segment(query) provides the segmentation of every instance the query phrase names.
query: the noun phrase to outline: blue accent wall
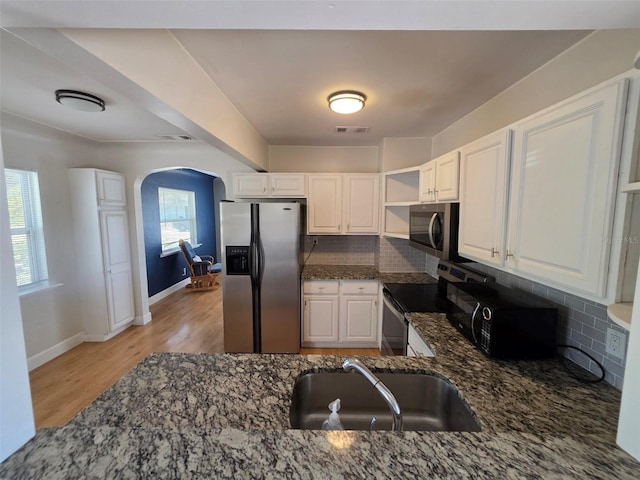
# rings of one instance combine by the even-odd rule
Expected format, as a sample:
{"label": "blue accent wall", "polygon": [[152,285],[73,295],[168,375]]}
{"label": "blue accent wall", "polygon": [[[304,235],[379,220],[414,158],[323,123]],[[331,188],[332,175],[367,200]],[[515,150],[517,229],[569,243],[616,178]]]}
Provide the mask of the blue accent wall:
{"label": "blue accent wall", "polygon": [[183,275],[183,269],[187,266],[181,252],[161,258],[161,239],[158,188],[162,187],[194,191],[196,204],[197,240],[202,246],[195,248],[197,254],[215,256],[216,248],[216,235],[214,193],[214,181],[215,177],[189,169],[176,169],[151,174],[144,179],[141,186],[146,261],[147,265],[147,279],[149,296],[152,296],[187,278],[189,273],[187,268],[187,276]]}

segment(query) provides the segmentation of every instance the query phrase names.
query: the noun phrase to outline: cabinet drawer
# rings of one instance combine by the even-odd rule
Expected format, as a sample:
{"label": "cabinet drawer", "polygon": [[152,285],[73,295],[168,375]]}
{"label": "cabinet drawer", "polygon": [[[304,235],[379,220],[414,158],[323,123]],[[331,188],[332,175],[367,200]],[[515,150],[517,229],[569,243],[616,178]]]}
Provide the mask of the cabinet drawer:
{"label": "cabinet drawer", "polygon": [[305,281],[303,284],[303,294],[338,294],[339,290],[339,284],[338,280],[314,280],[312,281]]}
{"label": "cabinet drawer", "polygon": [[341,283],[341,294],[357,294],[378,295],[378,280],[342,280]]}
{"label": "cabinet drawer", "polygon": [[412,351],[416,354],[408,356],[427,356],[431,357],[435,356],[434,354],[418,334],[414,328],[410,324],[408,334],[408,350]]}

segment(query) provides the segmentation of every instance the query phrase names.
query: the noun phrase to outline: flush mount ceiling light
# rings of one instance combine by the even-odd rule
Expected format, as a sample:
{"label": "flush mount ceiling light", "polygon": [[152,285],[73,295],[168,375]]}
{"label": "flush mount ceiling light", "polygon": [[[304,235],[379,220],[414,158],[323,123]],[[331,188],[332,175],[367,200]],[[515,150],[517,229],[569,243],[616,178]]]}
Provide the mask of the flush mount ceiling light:
{"label": "flush mount ceiling light", "polygon": [[363,93],[355,91],[339,91],[329,95],[328,99],[329,108],[337,113],[344,114],[351,114],[359,111],[364,108],[366,97]]}
{"label": "flush mount ceiling light", "polygon": [[98,97],[90,94],[72,90],[57,90],[55,94],[57,102],[63,105],[79,111],[88,112],[99,112],[105,110],[105,101]]}

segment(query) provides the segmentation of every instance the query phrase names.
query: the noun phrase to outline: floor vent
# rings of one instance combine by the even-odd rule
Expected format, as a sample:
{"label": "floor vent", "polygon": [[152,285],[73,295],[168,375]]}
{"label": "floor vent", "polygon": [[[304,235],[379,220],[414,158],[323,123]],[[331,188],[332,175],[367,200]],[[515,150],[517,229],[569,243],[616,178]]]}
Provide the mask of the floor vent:
{"label": "floor vent", "polygon": [[363,134],[369,131],[370,127],[358,126],[336,126],[334,129],[334,133],[339,134]]}

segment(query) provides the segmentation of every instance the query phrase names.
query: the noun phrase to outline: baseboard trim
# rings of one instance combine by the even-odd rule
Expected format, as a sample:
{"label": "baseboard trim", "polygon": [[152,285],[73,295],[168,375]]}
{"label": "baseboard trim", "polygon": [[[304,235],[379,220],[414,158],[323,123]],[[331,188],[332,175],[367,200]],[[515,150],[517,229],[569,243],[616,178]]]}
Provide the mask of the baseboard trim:
{"label": "baseboard trim", "polygon": [[133,325],[138,326],[143,326],[151,322],[152,318],[152,316],[151,312],[148,312],[143,315],[139,316],[136,316],[133,322]]}
{"label": "baseboard trim", "polygon": [[150,297],[149,298],[149,305],[152,305],[183,288],[192,281],[190,278],[185,278],[185,279],[156,294]]}
{"label": "baseboard trim", "polygon": [[85,337],[84,332],[82,332],[68,338],[57,344],[29,358],[28,359],[28,370],[30,371],[42,365],[64,353],[70,350],[76,346],[84,342]]}
{"label": "baseboard trim", "polygon": [[133,324],[133,321],[130,322],[107,334],[84,334],[84,342],[104,342],[109,340],[122,332],[128,328]]}

